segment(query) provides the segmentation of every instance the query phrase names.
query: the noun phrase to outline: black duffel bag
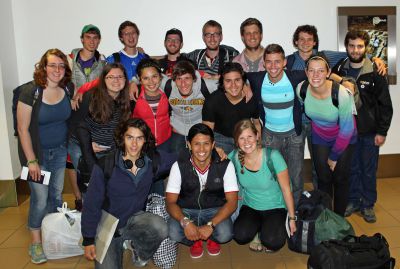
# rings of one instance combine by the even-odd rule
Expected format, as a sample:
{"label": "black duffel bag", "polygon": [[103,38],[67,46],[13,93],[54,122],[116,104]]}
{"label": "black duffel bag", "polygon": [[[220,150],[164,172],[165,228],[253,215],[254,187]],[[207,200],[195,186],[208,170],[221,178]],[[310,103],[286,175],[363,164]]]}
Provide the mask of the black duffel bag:
{"label": "black duffel bag", "polygon": [[332,208],[332,201],[329,195],[321,191],[317,190],[309,191],[304,191],[301,196],[298,204],[296,208],[296,213],[297,217],[296,226],[297,230],[293,236],[289,237],[288,242],[288,246],[290,250],[301,253],[310,254],[311,250],[317,243],[315,236],[315,223],[318,218],[325,208],[330,209]]}
{"label": "black duffel bag", "polygon": [[341,240],[334,240],[324,241],[312,249],[311,254],[308,260],[308,268],[311,269],[393,269],[395,265],[395,259],[390,256],[389,246],[384,236],[378,233],[373,236],[369,236],[363,235],[359,237],[353,236],[348,236]]}

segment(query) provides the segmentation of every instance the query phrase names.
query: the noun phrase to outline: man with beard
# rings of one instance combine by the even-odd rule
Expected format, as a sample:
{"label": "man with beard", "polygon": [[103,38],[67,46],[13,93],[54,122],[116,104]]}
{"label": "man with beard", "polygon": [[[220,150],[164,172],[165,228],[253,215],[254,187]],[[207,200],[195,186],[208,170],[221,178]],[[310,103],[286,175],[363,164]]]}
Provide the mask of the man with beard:
{"label": "man with beard", "polygon": [[223,67],[224,63],[229,62],[237,55],[238,55],[238,51],[232,47],[224,45],[220,45],[223,39],[222,28],[221,24],[220,24],[214,20],[208,20],[204,25],[202,29],[203,39],[207,49],[197,49],[185,55],[196,64],[196,69],[201,70],[205,72],[205,78],[210,78],[217,79],[219,74]]}
{"label": "man with beard", "polygon": [[159,65],[163,73],[170,77],[172,76],[173,68],[178,61],[182,60],[186,60],[184,54],[179,53],[183,46],[183,39],[182,32],[176,28],[172,28],[166,32],[164,43],[165,48],[168,53],[164,57],[158,60]]}
{"label": "man with beard", "polygon": [[261,23],[258,19],[254,18],[249,18],[241,23],[240,30],[241,38],[246,48],[237,56],[233,60],[233,62],[237,62],[241,64],[245,72],[256,72],[265,70],[264,65],[263,58],[264,48],[260,45],[263,37],[263,27]]}
{"label": "man with beard", "polygon": [[130,21],[125,21],[119,26],[118,33],[119,39],[124,46],[122,50],[111,55],[106,59],[108,63],[119,62],[125,67],[129,81],[131,81],[136,75],[136,69],[139,62],[143,59],[149,57],[146,54],[139,52],[137,46],[140,32],[136,24]]}
{"label": "man with beard", "polygon": [[343,77],[350,77],[355,79],[361,96],[362,106],[358,109],[356,118],[358,133],[358,139],[353,157],[351,168],[349,202],[344,216],[349,216],[355,212],[360,211],[365,221],[371,223],[376,222],[376,217],[373,208],[377,199],[376,180],[376,176],[379,153],[379,147],[385,143],[386,137],[392,118],[393,110],[386,77],[378,74],[373,64],[366,56],[366,49],[369,43],[369,37],[367,32],[354,30],[347,33],[344,41],[348,57],[339,63],[334,67],[332,72],[340,76],[340,81],[343,81]]}

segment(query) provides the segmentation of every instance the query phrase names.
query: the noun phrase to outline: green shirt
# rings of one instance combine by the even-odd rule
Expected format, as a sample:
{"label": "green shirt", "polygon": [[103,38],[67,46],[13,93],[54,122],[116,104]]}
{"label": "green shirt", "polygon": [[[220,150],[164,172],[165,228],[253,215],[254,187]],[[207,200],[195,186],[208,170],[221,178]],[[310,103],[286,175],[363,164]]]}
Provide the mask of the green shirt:
{"label": "green shirt", "polygon": [[[241,166],[236,149],[227,156],[234,164],[240,187],[240,192],[239,196],[241,196],[243,205],[246,205],[256,210],[268,210],[278,208],[286,208],[279,182],[274,180],[270,171],[268,168],[266,157],[267,157],[266,150],[263,150],[263,157],[261,168],[256,172],[247,170],[244,166],[244,174],[240,174]],[[288,168],[281,154],[276,150],[272,150],[271,157],[276,173],[276,175]]]}

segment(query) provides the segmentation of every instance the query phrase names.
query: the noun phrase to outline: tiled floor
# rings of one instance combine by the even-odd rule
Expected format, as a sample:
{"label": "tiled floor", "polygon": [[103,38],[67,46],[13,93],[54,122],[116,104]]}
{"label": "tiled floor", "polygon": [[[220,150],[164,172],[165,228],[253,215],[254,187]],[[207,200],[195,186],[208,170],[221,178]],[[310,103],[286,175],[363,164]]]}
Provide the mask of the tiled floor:
{"label": "tiled floor", "polygon": [[[26,228],[27,216],[29,202],[25,201],[20,207],[12,208],[0,209],[0,268],[9,269],[32,268],[74,268],[78,269],[90,268],[94,268],[93,263],[87,261],[81,256],[58,260],[52,260],[44,264],[39,266],[31,264],[28,256],[27,249],[30,238],[29,233]],[[206,254],[201,258],[196,260],[190,259],[187,247],[180,247],[177,264],[174,268],[185,269],[190,269],[205,268],[209,269],[248,268],[293,269],[306,268],[306,265],[308,256],[299,254],[289,251],[286,246],[280,251],[274,254],[256,253],[249,251],[248,246],[241,246],[233,242],[222,246],[222,254],[217,257],[211,257]],[[379,195],[376,210],[378,221],[373,224],[367,224],[359,215],[353,215],[349,219],[358,235],[363,234],[373,235],[374,233],[379,232],[385,236],[389,242],[391,254],[400,264],[400,178],[387,178],[378,180],[378,193]],[[130,252],[125,252],[124,268],[135,268],[130,261]],[[73,200],[72,195],[65,195],[65,200],[71,204]],[[156,268],[151,263],[146,268]],[[396,269],[400,269],[398,264]]]}

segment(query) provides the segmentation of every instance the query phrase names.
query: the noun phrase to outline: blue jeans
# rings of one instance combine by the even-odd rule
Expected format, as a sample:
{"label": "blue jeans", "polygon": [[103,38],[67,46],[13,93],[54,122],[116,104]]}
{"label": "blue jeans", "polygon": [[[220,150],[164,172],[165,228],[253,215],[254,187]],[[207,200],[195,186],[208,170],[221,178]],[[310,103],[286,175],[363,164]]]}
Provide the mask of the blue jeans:
{"label": "blue jeans", "polygon": [[70,138],[68,142],[68,154],[70,155],[72,163],[76,171],[78,172],[78,164],[79,160],[82,155],[81,149],[79,144],[80,143],[75,140],[76,139]]}
{"label": "blue jeans", "polygon": [[318,179],[314,164],[313,160],[312,145],[311,137],[312,129],[311,123],[309,120],[305,122],[303,118],[302,130],[303,138],[304,139],[303,143],[305,144],[305,139],[307,139],[307,144],[310,156],[311,164],[311,170],[312,182],[314,189],[318,189]]}
{"label": "blue jeans", "polygon": [[222,148],[226,154],[228,154],[235,149],[235,145],[234,140],[232,137],[228,137],[216,132],[214,132],[215,144],[218,147]]}
{"label": "blue jeans", "polygon": [[[217,212],[220,208],[210,208],[206,209],[182,209],[184,215],[190,219],[196,226],[200,226],[205,225],[215,216]],[[233,237],[233,224],[230,217],[216,225],[210,239],[218,243],[225,243],[230,241]],[[170,239],[174,241],[179,242],[185,245],[190,246],[195,242],[188,240],[185,236],[184,231],[179,222],[173,218],[170,218],[168,222],[169,234]]]}
{"label": "blue jeans", "polygon": [[180,150],[187,149],[186,141],[186,137],[183,135],[173,132],[172,131],[172,135],[170,139],[171,143],[170,148],[172,152],[180,153],[178,152],[182,151]]}
{"label": "blue jeans", "polygon": [[351,164],[349,198],[349,202],[354,204],[356,206],[360,206],[360,209],[363,209],[373,207],[377,200],[376,176],[379,156],[379,147],[375,145],[375,134],[373,135],[358,136]]}
{"label": "blue jeans", "polygon": [[126,240],[132,240],[132,244],[136,252],[140,259],[146,261],[152,258],[153,255],[157,250],[162,241],[168,236],[168,228],[163,218],[148,212],[143,212],[141,211],[130,217],[125,226],[119,230],[121,235],[121,236],[113,238],[102,264],[95,261],[95,268],[100,269],[114,269],[123,268],[123,242]]}
{"label": "blue jeans", "polygon": [[267,147],[278,150],[282,155],[287,165],[294,199],[295,207],[298,202],[303,191],[303,186],[304,184],[302,176],[302,172],[304,163],[304,140],[302,135],[298,135],[294,132],[286,136],[273,135],[269,133],[268,134],[264,128],[264,133],[263,137],[266,148]]}
{"label": "blue jeans", "polygon": [[66,144],[63,144],[55,148],[49,149],[42,149],[42,163],[40,164],[41,170],[43,170],[51,172],[50,180],[48,186],[39,183],[29,182],[30,192],[30,205],[28,217],[28,226],[30,230],[40,230],[42,221],[46,214],[56,212],[58,207],[62,207],[62,192],[64,185],[64,180],[65,164],[67,156],[67,151]]}

